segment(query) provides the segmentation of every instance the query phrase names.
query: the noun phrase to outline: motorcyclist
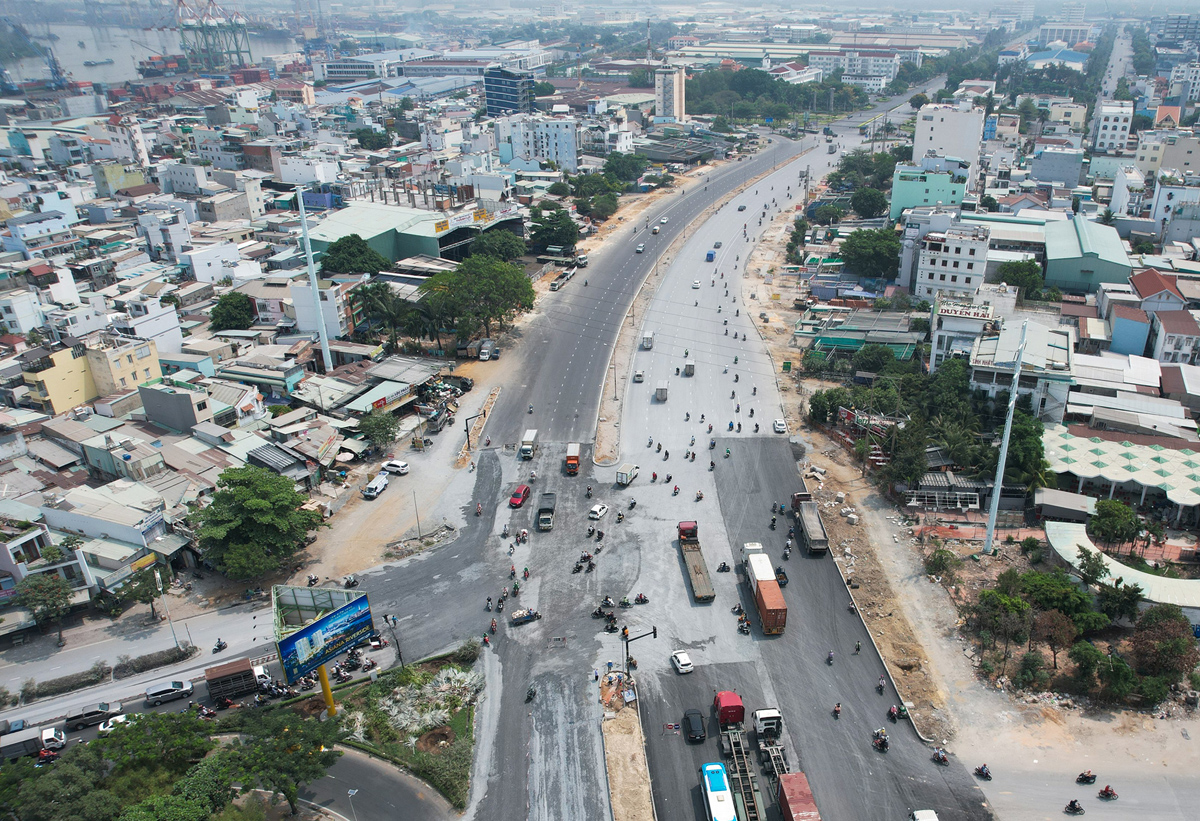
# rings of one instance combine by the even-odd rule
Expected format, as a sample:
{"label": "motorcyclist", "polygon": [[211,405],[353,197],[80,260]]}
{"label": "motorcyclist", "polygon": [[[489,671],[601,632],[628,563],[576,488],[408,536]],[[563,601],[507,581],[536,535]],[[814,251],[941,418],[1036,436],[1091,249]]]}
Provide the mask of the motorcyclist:
{"label": "motorcyclist", "polygon": [[835,704],[833,711],[836,716],[840,716],[841,708],[841,702]]}
{"label": "motorcyclist", "polygon": [[1079,812],[1082,808],[1077,799],[1073,799],[1067,804],[1067,809],[1072,812]]}
{"label": "motorcyclist", "polygon": [[532,413],[533,411],[533,404],[530,404],[528,407],[528,413]]}
{"label": "motorcyclist", "polygon": [[476,510],[477,516],[482,514],[482,506],[480,502],[478,505],[477,503],[477,512]]}
{"label": "motorcyclist", "polygon": [[834,659],[834,653],[831,649],[828,653],[827,659],[827,663],[832,664],[832,663]]}
{"label": "motorcyclist", "polygon": [[1102,797],[1109,798],[1116,794],[1109,784],[1107,785],[1099,792]]}
{"label": "motorcyclist", "polygon": [[490,610],[492,606],[492,597],[489,596],[487,599],[487,609]]}
{"label": "motorcyclist", "polygon": [[979,768],[980,775],[986,777],[990,777],[991,774],[988,766],[985,762]]}
{"label": "motorcyclist", "polygon": [[776,517],[772,515],[771,522],[771,526],[774,527],[776,523]]}

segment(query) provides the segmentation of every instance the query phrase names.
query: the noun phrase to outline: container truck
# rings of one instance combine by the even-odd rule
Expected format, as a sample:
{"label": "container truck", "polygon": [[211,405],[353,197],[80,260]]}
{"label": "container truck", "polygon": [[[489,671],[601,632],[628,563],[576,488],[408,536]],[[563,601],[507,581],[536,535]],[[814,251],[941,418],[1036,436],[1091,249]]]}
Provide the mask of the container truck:
{"label": "container truck", "polygon": [[36,726],[15,732],[0,737],[0,757],[13,760],[28,755],[36,755],[42,750],[41,729]]}
{"label": "container truck", "polygon": [[527,460],[531,460],[534,455],[537,429],[528,429],[523,435],[519,451],[520,458]]}
{"label": "container truck", "polygon": [[678,526],[678,537],[681,552],[691,584],[694,601],[699,602],[710,602],[716,597],[702,553],[698,535],[698,522],[689,522],[680,522]]}
{"label": "container truck", "polygon": [[749,583],[754,596],[755,606],[760,618],[764,634],[775,635],[783,633],[786,625],[787,615],[787,607],[769,557],[764,554],[750,554],[747,573]]}
{"label": "container truck", "polygon": [[205,676],[209,695],[211,699],[229,698],[233,699],[245,694],[256,692],[259,684],[253,667],[248,659],[241,659],[206,669]]}
{"label": "container truck", "polygon": [[569,443],[567,447],[565,461],[565,470],[568,475],[577,475],[579,470],[580,463],[581,445],[578,443]]}
{"label": "container truck", "polygon": [[793,772],[779,775],[777,797],[783,821],[821,821],[811,788],[803,772]]}
{"label": "container truck", "polygon": [[715,696],[713,706],[720,726],[722,752],[729,758],[728,771],[732,791],[739,821],[759,821],[766,818],[764,804],[756,776],[756,769],[743,725],[745,710],[741,698],[733,691],[718,691]]}
{"label": "container truck", "polygon": [[556,494],[551,492],[541,494],[538,509],[538,529],[542,531],[547,531],[552,530],[553,526],[556,503]]}
{"label": "container truck", "polygon": [[619,486],[629,486],[638,475],[640,469],[638,465],[630,463],[624,463],[618,469],[616,476],[616,481]]}
{"label": "container truck", "polygon": [[819,511],[817,502],[801,502],[794,506],[796,513],[796,518],[800,526],[800,532],[809,553],[826,553],[829,548],[828,538]]}
{"label": "container truck", "polygon": [[741,552],[741,561],[748,574],[749,571],[748,562],[750,554],[763,554],[763,547],[761,543],[755,542],[748,542],[743,544]]}

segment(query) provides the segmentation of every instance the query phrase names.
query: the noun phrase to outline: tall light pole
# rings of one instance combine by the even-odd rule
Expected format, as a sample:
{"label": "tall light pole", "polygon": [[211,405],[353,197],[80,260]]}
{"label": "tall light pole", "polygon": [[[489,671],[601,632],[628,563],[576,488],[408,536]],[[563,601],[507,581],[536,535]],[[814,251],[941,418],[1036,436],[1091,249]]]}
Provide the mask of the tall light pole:
{"label": "tall light pole", "polygon": [[1018,397],[1018,386],[1025,352],[1028,321],[1022,323],[1021,336],[1014,363],[1012,381],[1005,425],[1003,434],[990,504],[986,530],[984,550],[985,555],[990,553],[992,549],[1001,491],[1015,409]]}
{"label": "tall light pole", "polygon": [[349,801],[354,821],[357,821],[356,811],[353,804],[353,796],[359,791],[356,789],[348,789],[348,795]]}
{"label": "tall light pole", "polygon": [[319,339],[326,374],[333,370],[333,366],[320,298],[320,291],[315,269],[303,199],[304,188],[297,188],[296,193],[301,225],[303,250],[304,250],[309,281],[313,300]]}
{"label": "tall light pole", "polygon": [[176,648],[179,649],[179,642],[176,635],[170,614],[159,569],[157,567],[153,570],[156,582],[156,586],[161,597],[172,635]]}

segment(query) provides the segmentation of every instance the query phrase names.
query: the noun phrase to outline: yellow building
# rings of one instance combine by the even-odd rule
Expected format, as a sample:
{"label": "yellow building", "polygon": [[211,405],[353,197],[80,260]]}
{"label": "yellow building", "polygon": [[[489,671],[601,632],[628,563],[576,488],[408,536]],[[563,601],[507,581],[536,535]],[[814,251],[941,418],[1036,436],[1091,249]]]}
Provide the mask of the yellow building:
{"label": "yellow building", "polygon": [[136,389],[138,385],[162,378],[155,341],[151,340],[106,337],[102,347],[88,348],[86,354],[98,398]]}
{"label": "yellow building", "polygon": [[82,341],[66,337],[63,342],[48,342],[25,352],[18,359],[22,366],[24,382],[28,389],[27,401],[47,414],[56,415],[64,413],[72,408],[97,398],[98,394],[93,380],[85,346]]}

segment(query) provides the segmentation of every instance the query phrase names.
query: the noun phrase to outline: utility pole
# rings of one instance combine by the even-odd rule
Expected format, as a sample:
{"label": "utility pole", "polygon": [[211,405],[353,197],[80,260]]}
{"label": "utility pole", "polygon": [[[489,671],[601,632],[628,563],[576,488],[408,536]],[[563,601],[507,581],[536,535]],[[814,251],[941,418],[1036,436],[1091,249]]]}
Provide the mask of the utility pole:
{"label": "utility pole", "polygon": [[303,198],[304,188],[296,188],[296,194],[300,217],[302,233],[302,240],[311,292],[314,303],[314,310],[325,371],[326,375],[333,370],[333,366],[328,337],[321,305],[319,284],[317,279],[311,246]]}
{"label": "utility pole", "polygon": [[1026,344],[1028,321],[1022,323],[1021,335],[1014,365],[1007,413],[990,504],[985,538],[984,553],[988,554],[992,549],[1001,491],[1016,403],[1018,398],[1018,388]]}

